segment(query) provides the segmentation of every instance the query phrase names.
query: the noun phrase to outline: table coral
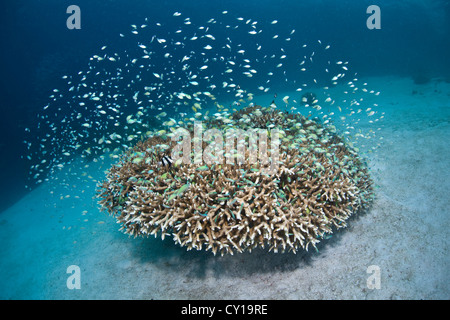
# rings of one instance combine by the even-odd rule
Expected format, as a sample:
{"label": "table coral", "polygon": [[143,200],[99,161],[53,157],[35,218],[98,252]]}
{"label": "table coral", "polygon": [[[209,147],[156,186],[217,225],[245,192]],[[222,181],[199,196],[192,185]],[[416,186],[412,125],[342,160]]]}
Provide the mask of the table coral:
{"label": "table coral", "polygon": [[[245,108],[227,116],[216,117],[202,122],[203,129],[217,128],[222,131],[232,128],[247,131],[254,129],[280,129],[277,171],[269,173],[265,169],[271,164],[254,161],[242,161],[230,164],[225,161],[206,164],[174,162],[171,166],[163,166],[160,159],[169,155],[178,142],[171,139],[172,133],[155,134],[124,153],[120,161],[111,167],[107,174],[106,180],[99,184],[98,192],[100,208],[113,215],[122,226],[123,231],[134,236],[171,236],[175,242],[189,249],[210,250],[215,254],[234,253],[261,247],[277,252],[307,250],[310,245],[315,247],[319,241],[336,229],[345,227],[347,218],[370,205],[373,197],[372,181],[366,166],[355,150],[340,137],[333,126],[324,126],[299,114],[292,114],[274,109],[256,106]],[[194,138],[194,129],[193,125],[186,127],[189,134]],[[248,160],[250,149],[246,148],[243,158]],[[274,150],[267,146],[268,157]],[[202,141],[201,145],[205,151],[207,141]],[[236,147],[231,152],[238,152]],[[228,149],[226,156],[230,156]]]}

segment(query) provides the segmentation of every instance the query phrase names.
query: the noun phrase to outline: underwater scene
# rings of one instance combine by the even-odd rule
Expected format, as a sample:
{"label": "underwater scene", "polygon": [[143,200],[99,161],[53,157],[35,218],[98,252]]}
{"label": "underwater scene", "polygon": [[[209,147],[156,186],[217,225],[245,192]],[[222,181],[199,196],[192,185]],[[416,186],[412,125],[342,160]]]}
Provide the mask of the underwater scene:
{"label": "underwater scene", "polygon": [[[449,212],[450,164],[450,2],[445,0],[364,1],[298,0],[93,1],[29,0],[3,2],[2,17],[0,151],[0,300],[336,300],[437,300],[450,298]],[[214,314],[190,306],[180,314]]]}

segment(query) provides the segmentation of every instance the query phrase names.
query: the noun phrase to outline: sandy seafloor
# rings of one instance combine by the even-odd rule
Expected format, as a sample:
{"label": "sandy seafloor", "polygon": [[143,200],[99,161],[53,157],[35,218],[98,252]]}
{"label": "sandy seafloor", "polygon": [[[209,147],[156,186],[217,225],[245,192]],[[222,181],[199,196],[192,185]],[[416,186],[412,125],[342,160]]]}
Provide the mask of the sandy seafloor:
{"label": "sandy seafloor", "polygon": [[[70,181],[60,186],[54,181],[43,184],[0,215],[0,299],[450,299],[449,217],[450,163],[450,83],[436,80],[422,85],[415,85],[410,78],[367,78],[368,83],[382,93],[373,99],[386,114],[382,128],[376,135],[383,138],[381,148],[367,155],[377,189],[374,204],[368,212],[351,218],[348,228],[335,233],[331,239],[320,242],[319,252],[274,254],[261,250],[230,256],[214,256],[209,252],[188,251],[175,245],[171,239],[133,239],[118,231],[119,227],[113,218],[98,210],[93,179],[101,179],[109,164],[94,162],[84,169],[77,163],[62,170],[61,178],[70,171]],[[81,270],[81,289],[69,290],[66,285],[67,269],[71,265],[78,265]],[[381,289],[368,289],[367,284],[367,268],[372,265],[379,266],[381,274]]]}

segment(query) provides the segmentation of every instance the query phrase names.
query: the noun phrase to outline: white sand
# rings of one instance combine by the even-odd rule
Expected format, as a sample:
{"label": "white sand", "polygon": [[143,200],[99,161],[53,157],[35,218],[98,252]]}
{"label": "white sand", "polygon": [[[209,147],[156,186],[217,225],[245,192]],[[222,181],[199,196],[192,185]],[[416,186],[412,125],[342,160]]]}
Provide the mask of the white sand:
{"label": "white sand", "polygon": [[[384,137],[384,144],[374,153],[368,154],[373,176],[378,187],[376,201],[369,212],[351,219],[348,228],[337,233],[319,246],[320,253],[282,254],[267,253],[263,250],[231,256],[215,257],[209,252],[188,251],[177,246],[169,239],[133,239],[119,232],[114,219],[99,212],[94,197],[96,184],[89,178],[74,175],[65,187],[58,186],[51,195],[51,183],[43,184],[0,215],[0,299],[450,299],[449,220],[450,154],[448,144],[450,140],[450,83],[436,82],[420,86],[414,85],[410,79],[378,78],[368,80],[369,86],[383,93],[374,100],[386,114],[382,128],[376,135]],[[67,275],[66,270],[69,265],[78,265],[81,270],[81,290],[69,290],[66,285]],[[381,289],[369,289],[366,282],[369,275],[366,271],[369,265],[378,265],[381,272]],[[87,170],[97,180],[107,167],[93,162]]]}

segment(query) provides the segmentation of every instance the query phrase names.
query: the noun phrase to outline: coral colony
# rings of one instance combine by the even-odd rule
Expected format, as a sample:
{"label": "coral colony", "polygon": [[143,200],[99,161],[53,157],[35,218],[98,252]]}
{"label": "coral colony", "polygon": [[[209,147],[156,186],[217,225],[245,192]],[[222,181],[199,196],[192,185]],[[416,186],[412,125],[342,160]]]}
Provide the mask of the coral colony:
{"label": "coral colony", "polygon": [[[126,233],[135,236],[170,236],[181,246],[223,254],[266,247],[273,251],[294,251],[313,247],[335,229],[345,227],[347,218],[370,203],[373,191],[367,167],[357,153],[356,142],[375,137],[376,129],[369,127],[385,116],[377,110],[377,104],[365,101],[379,94],[360,81],[347,62],[335,57],[330,45],[318,40],[313,43],[304,43],[304,35],[274,20],[257,22],[223,11],[219,17],[197,22],[177,12],[160,23],[146,19],[143,25],[131,25],[129,32],[120,33],[120,46],[104,45],[90,58],[87,69],[61,77],[67,83],[53,90],[49,102],[40,113],[37,130],[25,129],[31,136],[25,142],[29,150],[30,176],[38,183],[54,179],[67,187],[74,171],[64,169],[75,160],[97,161],[109,157],[115,162],[107,173],[106,180],[98,184],[99,206],[115,217]],[[291,95],[277,98],[277,90],[282,90]]]}
{"label": "coral colony", "polygon": [[113,165],[98,191],[101,207],[115,217],[126,233],[135,236],[172,236],[175,242],[190,249],[207,250],[222,254],[267,247],[274,252],[296,251],[301,248],[308,250],[309,244],[316,248],[317,243],[336,228],[346,227],[346,221],[351,215],[368,206],[373,196],[372,185],[366,166],[353,149],[336,132],[333,126],[324,127],[320,124],[301,115],[282,112],[272,107],[252,106],[230,114],[226,112],[216,114],[214,118],[192,124],[189,129],[175,129],[159,131],[126,152],[117,164]]}

